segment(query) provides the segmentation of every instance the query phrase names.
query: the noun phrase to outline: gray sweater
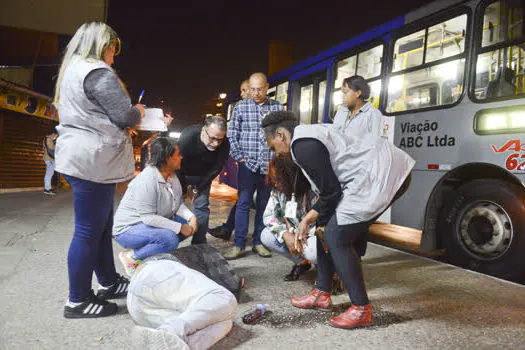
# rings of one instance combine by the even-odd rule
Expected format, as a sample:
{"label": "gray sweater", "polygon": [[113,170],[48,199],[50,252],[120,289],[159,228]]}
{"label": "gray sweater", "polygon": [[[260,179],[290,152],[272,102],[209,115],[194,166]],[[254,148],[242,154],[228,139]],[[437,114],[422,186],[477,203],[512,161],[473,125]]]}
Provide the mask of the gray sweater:
{"label": "gray sweater", "polygon": [[179,234],[181,228],[181,224],[172,220],[176,214],[186,220],[190,220],[194,215],[183,202],[182,189],[181,185],[178,179],[174,174],[170,182],[165,180],[158,169],[152,166],[148,166],[138,175],[129,184],[126,192],[119,205],[114,218],[113,235],[121,234],[135,224],[142,223],[154,227],[168,229],[173,231]]}
{"label": "gray sweater", "polygon": [[126,94],[117,77],[111,70],[100,68],[92,71],[87,75],[84,81],[84,91],[90,101],[100,106],[105,111],[111,122],[121,129],[132,127],[139,123],[140,119],[140,111],[135,107],[130,105],[130,99]]}

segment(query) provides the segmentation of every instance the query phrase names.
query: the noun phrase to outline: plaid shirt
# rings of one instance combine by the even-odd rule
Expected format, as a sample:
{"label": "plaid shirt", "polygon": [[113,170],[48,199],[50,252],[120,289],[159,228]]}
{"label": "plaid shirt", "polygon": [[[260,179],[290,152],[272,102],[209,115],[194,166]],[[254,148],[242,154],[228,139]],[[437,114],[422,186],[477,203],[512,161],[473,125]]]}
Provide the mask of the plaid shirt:
{"label": "plaid shirt", "polygon": [[244,160],[247,168],[254,172],[258,170],[263,174],[267,174],[269,161],[274,155],[267,145],[261,125],[262,120],[265,115],[271,112],[284,110],[284,107],[277,101],[268,99],[260,105],[256,103],[253,99],[246,99],[236,104],[233,111],[228,130],[228,138],[230,142],[230,155],[236,161]]}

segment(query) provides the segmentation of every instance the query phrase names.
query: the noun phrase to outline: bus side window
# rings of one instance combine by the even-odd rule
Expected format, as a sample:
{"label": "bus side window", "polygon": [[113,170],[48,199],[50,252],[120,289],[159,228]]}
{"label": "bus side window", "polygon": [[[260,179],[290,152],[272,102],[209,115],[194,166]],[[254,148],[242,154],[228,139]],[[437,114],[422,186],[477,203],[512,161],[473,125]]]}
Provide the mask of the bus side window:
{"label": "bus side window", "polygon": [[500,67],[496,73],[495,79],[489,82],[486,93],[487,98],[500,97],[512,95],[514,94],[516,89],[514,83],[514,78],[515,76],[514,71],[506,67]]}
{"label": "bus side window", "polygon": [[[381,81],[381,70],[383,59],[384,45],[378,45],[367,50],[360,52],[356,55],[345,58],[337,62],[334,87],[332,90],[331,103],[334,113],[342,103],[342,95],[341,90],[344,79],[355,75],[359,75],[366,79],[371,89],[368,102],[376,108],[379,108],[380,103]],[[330,121],[333,119],[334,115],[328,117]]]}
{"label": "bus side window", "polygon": [[[525,93],[524,68],[525,62],[525,46],[521,43],[525,42],[524,23],[525,8],[522,1],[495,1],[483,9],[482,41],[477,46],[478,51],[473,94],[475,99],[482,100],[494,98],[511,97]],[[505,45],[505,42],[511,43],[515,45]]]}
{"label": "bus side window", "polygon": [[[387,113],[394,113],[409,110],[454,104],[462,96],[465,66],[465,58],[464,46],[467,21],[467,15],[461,15],[398,39],[395,44],[395,54],[392,71],[397,73],[389,78],[386,108]],[[425,67],[404,73],[407,69],[422,66]]]}
{"label": "bus side window", "polygon": [[275,99],[285,106],[286,109],[286,107],[288,99],[288,88],[289,84],[287,80],[286,82],[282,83],[277,86]]}

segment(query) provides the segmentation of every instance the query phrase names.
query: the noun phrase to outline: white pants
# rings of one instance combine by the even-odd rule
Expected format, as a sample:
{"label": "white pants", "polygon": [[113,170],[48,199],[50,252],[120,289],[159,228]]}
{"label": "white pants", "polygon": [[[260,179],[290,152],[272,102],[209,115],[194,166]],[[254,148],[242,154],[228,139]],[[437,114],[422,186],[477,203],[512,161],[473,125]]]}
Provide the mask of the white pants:
{"label": "white pants", "polygon": [[[277,238],[266,228],[261,232],[261,240],[264,245],[269,249],[283,256],[295,264],[300,264],[303,260],[303,256],[292,256],[289,251],[286,243],[282,243],[278,242]],[[306,259],[315,265],[317,262],[317,236],[310,236],[307,241],[307,244],[304,248],[304,259]]]}
{"label": "white pants", "polygon": [[132,277],[127,298],[127,305],[128,311],[134,321],[141,326],[162,329],[173,333],[185,341],[191,349],[208,349],[228,334],[232,327],[232,320],[237,304],[234,294],[202,274],[178,262],[167,260],[159,260],[157,261],[149,261],[139,267]]}
{"label": "white pants", "polygon": [[54,160],[47,160],[45,161],[46,167],[46,171],[44,181],[44,186],[45,190],[51,190],[52,188],[51,182],[54,172],[55,164]]}

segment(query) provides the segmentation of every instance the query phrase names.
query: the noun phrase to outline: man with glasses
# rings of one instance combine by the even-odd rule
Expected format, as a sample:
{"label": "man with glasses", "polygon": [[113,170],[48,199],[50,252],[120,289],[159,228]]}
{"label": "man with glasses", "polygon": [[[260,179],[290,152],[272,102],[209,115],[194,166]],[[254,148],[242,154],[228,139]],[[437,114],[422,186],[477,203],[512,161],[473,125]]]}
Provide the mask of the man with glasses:
{"label": "man with glasses", "polygon": [[230,144],[226,135],[227,128],[225,119],[219,116],[206,117],[204,125],[193,125],[185,128],[182,132],[178,142],[180,152],[183,157],[181,167],[177,174],[184,190],[193,200],[193,211],[197,218],[198,230],[193,236],[192,240],[192,244],[206,243],[206,234],[208,227],[210,211],[209,206],[209,199],[211,183],[214,178],[219,174],[228,156],[230,149]]}
{"label": "man with glasses", "polygon": [[[224,240],[229,241],[235,228],[235,218],[237,205],[236,201],[234,205],[231,209],[226,222],[219,226],[213,228],[209,228],[208,232],[213,236]],[[241,83],[240,87],[240,91],[241,101],[244,100],[251,98],[249,80],[247,79]],[[234,160],[230,156],[226,162],[223,170],[229,173],[233,170],[237,174],[237,167]],[[233,106],[240,102],[238,100]]]}
{"label": "man with glasses", "polygon": [[269,190],[265,182],[265,178],[268,171],[268,163],[274,154],[270,150],[265,140],[263,131],[261,127],[261,123],[265,115],[274,111],[281,111],[285,108],[278,102],[267,98],[266,94],[269,87],[266,76],[261,73],[254,73],[249,77],[250,93],[250,98],[241,101],[235,105],[230,122],[228,137],[231,143],[231,156],[238,164],[238,198],[235,220],[235,245],[224,256],[229,260],[239,258],[245,254],[245,246],[249,223],[249,214],[255,190],[257,191],[256,210],[253,238],[253,251],[262,257],[270,257],[271,253],[263,246],[260,238],[264,225],[262,217],[269,198]]}

